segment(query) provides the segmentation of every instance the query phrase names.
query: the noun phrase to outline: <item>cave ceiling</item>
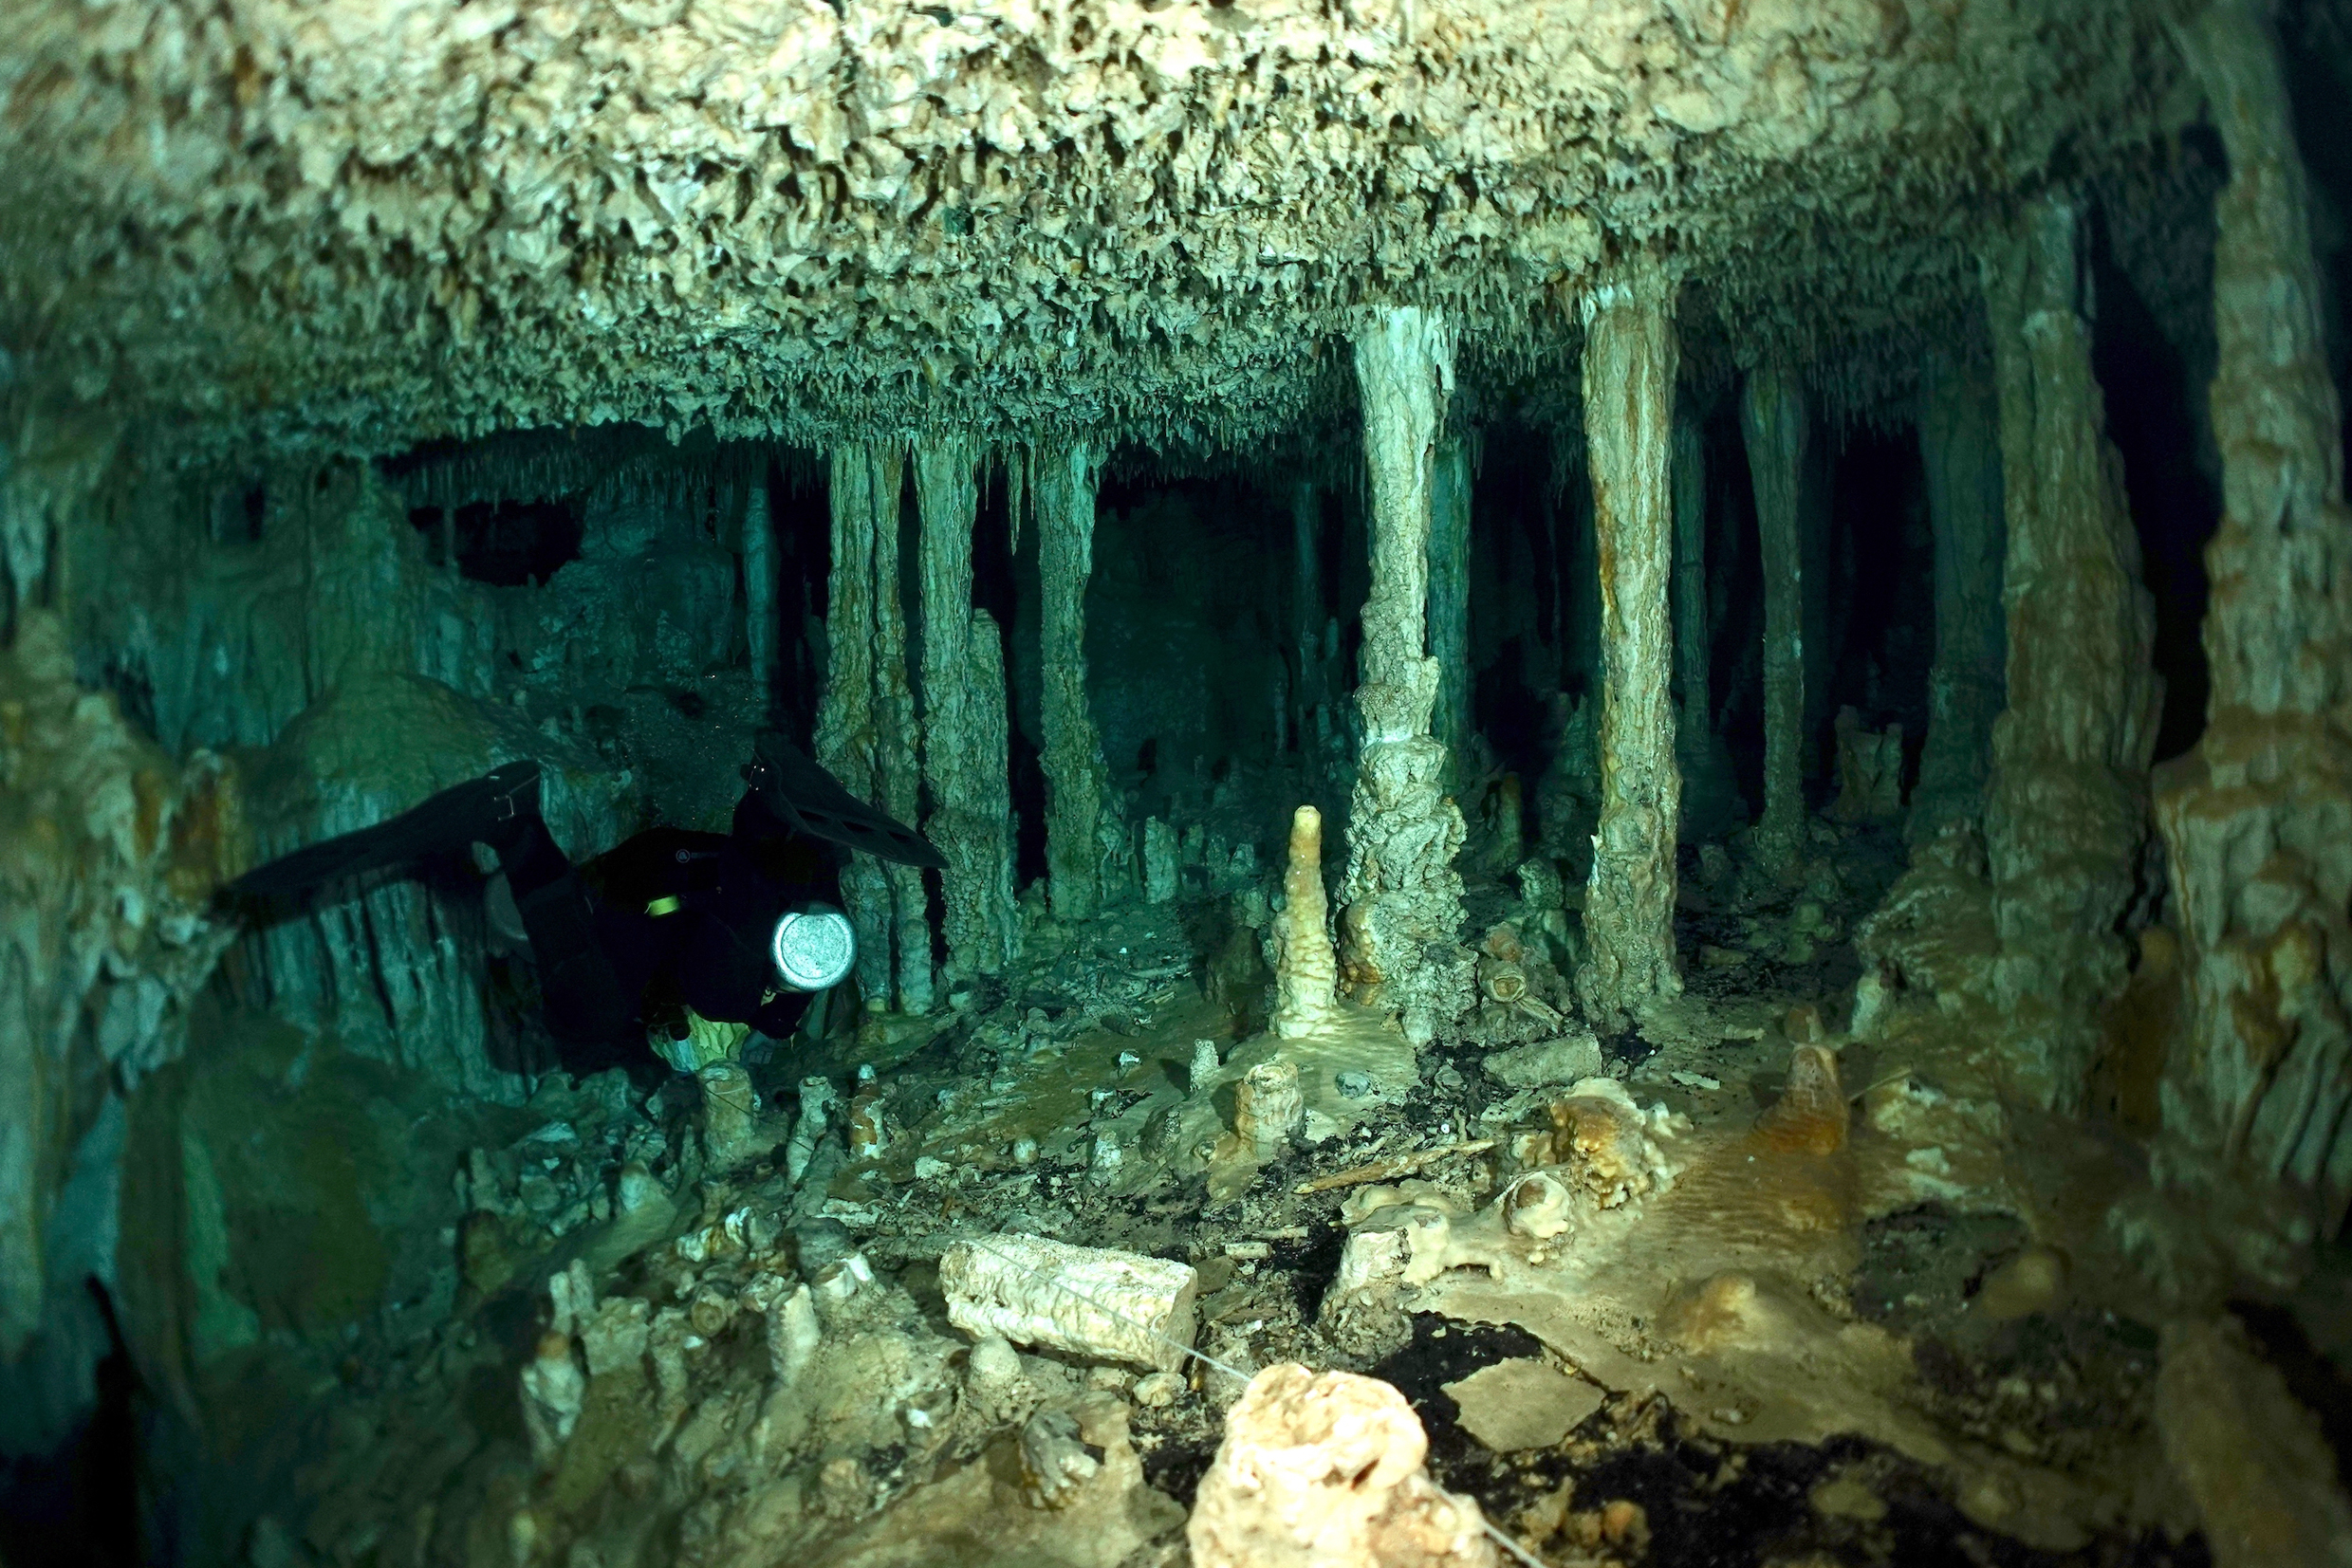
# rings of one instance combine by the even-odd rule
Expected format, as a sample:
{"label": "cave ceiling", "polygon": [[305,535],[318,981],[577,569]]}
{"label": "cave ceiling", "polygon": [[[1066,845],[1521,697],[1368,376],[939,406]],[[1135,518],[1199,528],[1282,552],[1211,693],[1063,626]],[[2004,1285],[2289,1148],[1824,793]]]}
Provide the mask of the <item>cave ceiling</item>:
{"label": "cave ceiling", "polygon": [[425,439],[619,422],[816,441],[954,424],[986,433],[1085,429],[1151,440],[1227,444],[1297,425],[1348,387],[1340,341],[1367,308],[1397,302],[1442,306],[1461,323],[1466,380],[1546,380],[1574,350],[1578,301],[1615,253],[1649,246],[1683,268],[1685,330],[1736,354],[1879,355],[1932,330],[1972,286],[1972,239],[2027,192],[2143,158],[2181,117],[2179,73],[2152,0],[12,0],[0,40],[0,324],[19,378],[188,434],[385,453]]}

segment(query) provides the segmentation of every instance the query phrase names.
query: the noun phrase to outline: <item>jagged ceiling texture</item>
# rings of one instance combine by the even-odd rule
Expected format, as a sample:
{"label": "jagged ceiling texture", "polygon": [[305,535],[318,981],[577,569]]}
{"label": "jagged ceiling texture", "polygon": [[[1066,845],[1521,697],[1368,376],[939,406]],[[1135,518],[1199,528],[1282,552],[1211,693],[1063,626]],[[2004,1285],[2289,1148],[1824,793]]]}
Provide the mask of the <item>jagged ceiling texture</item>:
{"label": "jagged ceiling texture", "polygon": [[1462,319],[1467,354],[1523,367],[1564,350],[1575,295],[1614,248],[1653,244],[1674,254],[1737,336],[1781,344],[1861,338],[1946,307],[1968,280],[1965,237],[2024,188],[2097,168],[2160,131],[2177,72],[2149,0],[13,0],[0,46],[1,330],[27,363],[72,389],[193,423],[384,452],[420,438],[617,420],[805,438],[952,421],[985,428],[1092,425],[1155,437],[1229,440],[1281,426],[1345,378],[1332,341],[1372,303],[1441,304]]}

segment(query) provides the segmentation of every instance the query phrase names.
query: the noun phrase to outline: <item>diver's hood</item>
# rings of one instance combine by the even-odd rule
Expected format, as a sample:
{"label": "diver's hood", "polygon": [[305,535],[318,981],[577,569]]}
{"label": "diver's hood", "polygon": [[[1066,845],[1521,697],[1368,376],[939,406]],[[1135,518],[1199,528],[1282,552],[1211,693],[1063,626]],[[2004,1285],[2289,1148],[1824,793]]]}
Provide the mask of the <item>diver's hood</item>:
{"label": "diver's hood", "polygon": [[837,779],[773,729],[761,730],[755,741],[754,761],[744,773],[763,802],[778,816],[800,832],[897,863],[945,870],[946,858],[920,834],[853,796]]}

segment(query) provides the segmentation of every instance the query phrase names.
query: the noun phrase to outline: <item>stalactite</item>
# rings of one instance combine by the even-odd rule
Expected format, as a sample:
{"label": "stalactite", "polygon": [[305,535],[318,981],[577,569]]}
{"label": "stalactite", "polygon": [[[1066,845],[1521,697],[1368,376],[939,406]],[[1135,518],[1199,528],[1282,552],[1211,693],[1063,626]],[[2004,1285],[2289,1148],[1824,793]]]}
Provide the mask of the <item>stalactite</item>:
{"label": "stalactite", "polygon": [[746,586],[746,634],[757,711],[764,722],[772,710],[777,666],[777,618],[778,560],[768,486],[762,480],[748,489],[742,526],[743,565]]}
{"label": "stalactite", "polygon": [[1923,366],[1919,429],[1928,513],[1935,539],[1935,652],[1930,674],[1930,719],[1906,833],[1914,843],[1929,843],[1948,821],[1978,818],[1991,755],[1991,729],[2003,705],[2003,625],[2000,597],[2004,537],[1997,401],[1990,375],[1955,355],[1932,353]]}
{"label": "stalactite", "polygon": [[1993,727],[1993,766],[1987,793],[1986,839],[2000,951],[1993,973],[1995,998],[2011,1023],[2008,1059],[2021,1094],[2056,1108],[2079,1104],[2094,1046],[2093,1012],[2123,981],[2127,947],[2116,930],[2133,895],[2146,806],[2146,774],[2161,692],[2148,663],[2154,627],[2116,453],[2103,434],[2103,402],[2092,370],[2089,326],[2081,314],[2077,212],[2065,198],[2041,198],[1980,259],[1993,334],[2007,528],[2005,574],[2008,708]]}
{"label": "stalactite", "polygon": [[[933,806],[925,831],[949,863],[942,875],[944,933],[952,973],[962,975],[999,972],[1010,958],[1017,925],[1004,857],[1009,841],[1009,789],[1001,659],[993,624],[973,609],[972,543],[978,504],[977,447],[965,439],[940,438],[918,444],[914,459],[921,531],[919,566],[922,621],[923,769]],[[993,688],[981,684],[987,668],[997,671]]]}
{"label": "stalactite", "polygon": [[2194,751],[2161,769],[2156,807],[2190,971],[2191,1040],[2165,1066],[2164,1124],[2176,1136],[2320,1197],[2319,1222],[2332,1234],[2352,1204],[2352,1138],[2343,1135],[2352,1103],[2352,522],[2343,498],[2341,403],[2325,360],[2323,276],[2315,265],[2306,183],[2276,41],[2262,6],[2223,0],[2206,9],[2182,45],[2203,82],[2229,157],[2230,181],[2216,204],[2214,309],[2219,355],[2210,403],[2223,463],[2224,518],[2206,554],[2212,592],[2203,635],[2212,678],[2207,729]]}
{"label": "stalactite", "polygon": [[1756,851],[1766,866],[1783,870],[1796,862],[1805,842],[1804,757],[1806,737],[1805,599],[1802,581],[1803,552],[1799,536],[1799,496],[1811,428],[1801,378],[1787,365],[1769,365],[1750,371],[1742,386],[1741,414],[1754,491],[1765,595],[1764,700],[1766,747],[1763,815],[1756,831]]}
{"label": "stalactite", "polygon": [[1097,726],[1091,712],[1084,645],[1084,596],[1091,569],[1100,452],[1084,442],[1035,454],[1030,479],[1038,523],[1043,685],[1041,762],[1046,778],[1048,896],[1056,917],[1069,922],[1091,917],[1125,880],[1126,833],[1111,789]]}
{"label": "stalactite", "polygon": [[1389,309],[1359,334],[1355,346],[1370,492],[1371,593],[1363,611],[1358,707],[1362,726],[1359,770],[1350,811],[1343,929],[1344,974],[1361,997],[1398,1008],[1408,1038],[1423,1042],[1466,1009],[1471,1000],[1471,958],[1458,945],[1462,884],[1452,864],[1464,838],[1463,820],[1442,786],[1447,753],[1429,731],[1439,678],[1436,662],[1424,655],[1432,469],[1446,399],[1453,385],[1453,335],[1443,320],[1417,308]]}
{"label": "stalactite", "polygon": [[[860,799],[877,802],[882,795],[876,735],[875,537],[881,495],[898,496],[902,472],[896,452],[857,444],[837,449],[832,454],[829,490],[831,540],[825,683],[815,729],[816,759]],[[867,855],[855,854],[840,876],[843,897],[860,943],[856,975],[868,1006],[885,1007],[892,989],[892,895],[880,864]]]}
{"label": "stalactite", "polygon": [[1433,719],[1433,734],[1447,749],[1450,777],[1457,782],[1473,771],[1470,621],[1470,580],[1472,467],[1468,443],[1457,435],[1440,441],[1432,467],[1428,602],[1428,649],[1437,665],[1438,682]]}
{"label": "stalactite", "polygon": [[1663,267],[1646,257],[1605,278],[1586,303],[1587,335],[1583,357],[1584,420],[1593,481],[1605,676],[1601,731],[1602,802],[1583,914],[1589,955],[1575,978],[1587,1015],[1610,1020],[1680,992],[1673,935],[1680,789],[1670,680],[1669,582],[1674,561],[1670,478],[1670,432],[1679,349],[1673,319],[1675,283]]}

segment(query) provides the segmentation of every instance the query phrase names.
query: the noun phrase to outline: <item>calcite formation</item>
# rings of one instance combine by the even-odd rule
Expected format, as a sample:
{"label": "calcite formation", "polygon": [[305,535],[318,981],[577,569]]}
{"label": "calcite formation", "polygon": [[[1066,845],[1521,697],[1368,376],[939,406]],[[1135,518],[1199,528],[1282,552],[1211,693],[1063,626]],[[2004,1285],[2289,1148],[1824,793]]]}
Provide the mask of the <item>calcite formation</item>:
{"label": "calcite formation", "polygon": [[1109,784],[1100,733],[1089,706],[1086,679],[1084,593],[1092,566],[1100,451],[1081,441],[1036,453],[1032,477],[1037,511],[1042,631],[1041,762],[1046,776],[1049,898],[1057,918],[1073,921],[1088,918],[1127,881],[1125,833]]}
{"label": "calcite formation", "polygon": [[[877,580],[876,538],[886,516],[895,537],[903,476],[902,459],[897,452],[874,446],[850,446],[833,452],[828,490],[832,537],[825,682],[815,728],[815,758],[859,798],[878,802],[883,797],[880,660],[876,645],[880,614],[876,596],[898,593],[898,579]],[[861,853],[842,871],[841,891],[858,939],[857,975],[860,990],[869,1005],[887,1006],[894,993],[892,955],[895,932],[893,886],[880,863]]]}
{"label": "calcite formation", "polygon": [[1602,804],[1584,911],[1589,953],[1576,979],[1580,1002],[1595,1017],[1610,1019],[1679,993],[1673,929],[1681,784],[1670,689],[1671,631],[1668,614],[1672,546],[1669,442],[1679,345],[1672,317],[1676,279],[1656,258],[1641,258],[1608,275],[1588,301],[1583,395],[1601,557],[1602,627],[1606,676],[1601,730]]}
{"label": "calcite formation", "polygon": [[1804,762],[1806,694],[1804,564],[1798,535],[1799,491],[1810,433],[1810,416],[1802,380],[1791,366],[1769,363],[1750,371],[1741,383],[1741,417],[1753,486],[1764,581],[1764,652],[1765,750],[1763,815],[1756,828],[1757,847],[1769,865],[1786,870],[1801,852],[1804,824]]}
{"label": "calcite formation", "polygon": [[1348,1562],[1377,1568],[1490,1568],[1500,1560],[1475,1502],[1447,1492],[1430,1479],[1423,1466],[1428,1441],[1418,1419],[1395,1388],[1376,1379],[1283,1362],[1257,1374],[1227,1416],[1225,1433],[1186,1529],[1194,1561],[1202,1568],[1307,1568],[1316,1564]]}
{"label": "calcite formation", "polygon": [[[2038,178],[2060,145],[2075,168],[2144,138],[2176,66],[2148,8],[2112,1],[1997,8],[1655,6],[1650,0],[1599,0],[1565,28],[1551,13],[1390,4],[1338,14],[1286,0],[1219,8],[763,9],[714,1],[310,12],[278,3],[228,23],[189,0],[153,0],[97,24],[69,0],[41,0],[21,13],[5,59],[12,116],[10,314],[51,313],[45,377],[219,421],[268,409],[278,430],[395,448],[422,435],[620,420],[765,431],[828,446],[843,425],[920,424],[943,386],[990,421],[1045,425],[1098,416],[1163,431],[1259,429],[1303,407],[1318,384],[1316,340],[1341,336],[1365,282],[1396,280],[1472,327],[1540,341],[1524,302],[1589,284],[1611,244],[1674,236],[1755,334],[1796,341],[1806,301],[1933,303],[1965,298],[1967,276],[1947,242],[1990,197]],[[1918,182],[1884,179],[1888,155],[1935,169]],[[53,305],[29,290],[32,278],[77,280]]]}
{"label": "calcite formation", "polygon": [[208,917],[205,900],[245,855],[237,779],[216,755],[200,751],[177,764],[128,727],[113,700],[78,688],[63,627],[49,615],[24,615],[0,668],[0,880],[9,913],[0,960],[0,1087],[11,1110],[0,1129],[0,1357],[14,1361],[44,1319],[45,1231],[75,1143],[87,1132],[88,1109],[77,1104],[76,1082],[113,1073],[131,1082],[176,1058],[185,1039],[188,1005],[231,935]]}
{"label": "calcite formation", "polygon": [[2165,767],[2156,802],[2190,976],[2190,1038],[2165,1065],[2166,1129],[2239,1169],[2309,1195],[2331,1230],[2352,1206],[2352,1139],[2342,1135],[2352,1087],[2345,1064],[2352,1022],[2352,544],[2343,490],[2341,397],[2326,363],[2306,183],[2287,106],[2278,45],[2261,9],[2228,2],[2210,7],[2183,40],[2206,84],[2230,157],[2231,182],[2217,202],[2214,307],[2220,358],[2210,404],[2223,461],[2224,517],[2207,554],[2213,595],[2203,632],[2212,682],[2206,730],[2194,751]]}
{"label": "calcite formation", "polygon": [[1322,817],[1315,807],[1303,804],[1294,813],[1288,839],[1288,858],[1284,878],[1285,907],[1274,918],[1275,965],[1277,995],[1270,1024],[1275,1033],[1285,1038],[1303,1038],[1329,1020],[1335,1007],[1336,959],[1327,928],[1328,910],[1322,871]]}
{"label": "calcite formation", "polygon": [[1930,841],[1947,821],[1979,816],[1991,731],[2005,697],[2005,644],[2002,607],[2004,531],[1998,408],[1989,366],[1961,346],[1932,352],[1921,368],[1919,434],[1928,512],[1935,546],[1935,656],[1929,678],[1930,715],[1906,831],[1915,843]]}
{"label": "calcite formation", "polygon": [[933,808],[923,826],[949,864],[942,874],[942,923],[951,971],[964,975],[999,972],[1018,952],[1003,652],[995,621],[972,604],[972,531],[977,519],[979,452],[967,441],[944,438],[917,445],[915,477],[921,526],[920,557],[923,719],[922,769]]}
{"label": "calcite formation", "polygon": [[1436,662],[1424,655],[1433,468],[1446,394],[1453,383],[1454,334],[1443,321],[1417,308],[1388,310],[1358,335],[1355,358],[1363,410],[1372,516],[1372,590],[1365,605],[1361,680],[1355,695],[1364,732],[1349,820],[1342,955],[1345,975],[1360,996],[1398,1009],[1409,1039],[1425,1042],[1469,1005],[1471,962],[1457,943],[1461,919],[1461,881],[1452,863],[1466,832],[1459,810],[1443,790],[1447,752],[1429,732],[1439,677]]}
{"label": "calcite formation", "polygon": [[1009,1233],[954,1244],[940,1260],[939,1282],[953,1324],[968,1332],[1165,1371],[1182,1366],[1196,1333],[1194,1304],[1198,1277],[1189,1265],[1116,1250],[1077,1246],[1032,1235]]}
{"label": "calcite formation", "polygon": [[2115,452],[2104,435],[2103,400],[2092,372],[2088,325],[2081,314],[2080,214],[2066,199],[2038,199],[1982,258],[1999,398],[2006,534],[2007,708],[1995,725],[1985,823],[1993,913],[2001,945],[1993,989],[2017,1039],[2012,1060],[2021,1093],[2060,1108],[2079,1105],[2091,1049],[2090,1013],[2121,986],[2126,953],[2117,931],[2134,894],[2147,806],[2147,775],[2162,690],[2150,666],[2152,615]]}

